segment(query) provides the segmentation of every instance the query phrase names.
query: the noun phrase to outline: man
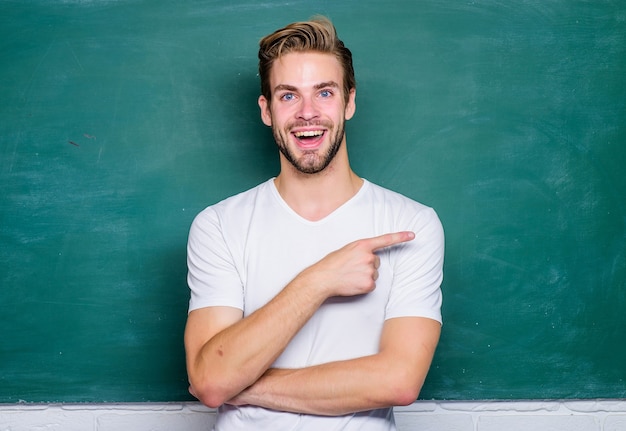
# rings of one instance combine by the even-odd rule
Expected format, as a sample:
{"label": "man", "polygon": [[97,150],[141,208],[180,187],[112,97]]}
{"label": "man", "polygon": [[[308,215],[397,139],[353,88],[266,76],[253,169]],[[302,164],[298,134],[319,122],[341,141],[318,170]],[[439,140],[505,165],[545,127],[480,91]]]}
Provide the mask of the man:
{"label": "man", "polygon": [[262,94],[258,99],[263,123],[271,127],[280,152],[280,175],[252,189],[207,208],[196,217],[190,231],[188,247],[188,280],[191,291],[190,310],[185,335],[190,392],[206,405],[219,408],[215,430],[395,430],[392,406],[410,404],[417,398],[431,362],[439,337],[443,251],[443,231],[434,210],[358,177],[350,168],[343,125],[355,112],[355,84],[351,53],[337,37],[333,25],[323,17],[308,22],[293,23],[260,41],[259,64]]}

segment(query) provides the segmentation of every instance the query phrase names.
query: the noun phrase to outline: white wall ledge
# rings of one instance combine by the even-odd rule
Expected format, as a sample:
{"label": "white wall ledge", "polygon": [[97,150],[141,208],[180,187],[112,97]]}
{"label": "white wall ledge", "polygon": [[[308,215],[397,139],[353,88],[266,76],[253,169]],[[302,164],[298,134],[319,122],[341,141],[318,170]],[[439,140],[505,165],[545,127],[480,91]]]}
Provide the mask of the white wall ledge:
{"label": "white wall ledge", "polygon": [[[550,431],[626,431],[626,400],[525,400],[503,401],[419,401],[409,406],[396,408],[396,420],[400,431]],[[93,404],[0,404],[0,431],[29,431],[35,429],[43,431],[117,431],[121,429],[133,431],[169,431],[173,430],[200,431],[210,430],[215,418],[215,411],[195,402],[179,403],[115,403]]]}

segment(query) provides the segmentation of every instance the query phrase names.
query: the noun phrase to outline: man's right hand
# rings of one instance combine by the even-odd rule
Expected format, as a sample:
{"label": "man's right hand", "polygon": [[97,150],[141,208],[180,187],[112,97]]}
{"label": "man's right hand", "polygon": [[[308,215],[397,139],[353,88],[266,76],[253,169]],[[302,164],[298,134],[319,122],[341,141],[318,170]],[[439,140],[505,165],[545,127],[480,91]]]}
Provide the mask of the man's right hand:
{"label": "man's right hand", "polygon": [[321,260],[299,274],[297,278],[305,277],[311,285],[323,290],[326,297],[339,296],[351,296],[368,293],[375,289],[378,276],[378,269],[380,265],[380,259],[375,251],[415,239],[415,233],[408,231],[402,231],[359,240],[353,242],[329,254]]}

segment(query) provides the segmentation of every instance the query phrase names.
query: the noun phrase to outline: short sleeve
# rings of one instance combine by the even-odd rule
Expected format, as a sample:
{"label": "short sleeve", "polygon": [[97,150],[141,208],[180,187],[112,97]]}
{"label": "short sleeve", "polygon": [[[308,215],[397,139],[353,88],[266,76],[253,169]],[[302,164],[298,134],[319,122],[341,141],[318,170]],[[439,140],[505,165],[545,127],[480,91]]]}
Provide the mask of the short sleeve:
{"label": "short sleeve", "polygon": [[189,307],[189,312],[196,309],[211,306],[228,306],[243,309],[243,291],[242,282],[222,230],[218,214],[213,208],[209,207],[196,216],[191,226],[187,246],[187,259],[188,273],[187,280],[191,293]]}
{"label": "short sleeve", "polygon": [[393,278],[392,286],[386,310],[386,318],[403,317],[425,317],[442,322],[441,309],[442,300],[441,285],[443,278],[444,244],[444,232],[440,221],[433,209],[426,207],[417,213],[411,225],[416,236],[414,240],[403,244],[392,252]]}

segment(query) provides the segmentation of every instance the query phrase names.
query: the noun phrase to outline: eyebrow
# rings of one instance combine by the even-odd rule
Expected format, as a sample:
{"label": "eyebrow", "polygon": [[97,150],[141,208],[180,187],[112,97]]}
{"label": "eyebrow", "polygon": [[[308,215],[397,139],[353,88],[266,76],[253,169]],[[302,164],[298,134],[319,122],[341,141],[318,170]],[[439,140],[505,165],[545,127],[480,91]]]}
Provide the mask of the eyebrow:
{"label": "eyebrow", "polygon": [[[322,82],[315,85],[314,84],[314,89],[318,90],[324,88],[332,87],[333,88],[339,88],[339,84],[333,81],[329,81],[325,82]],[[285,84],[279,84],[274,88],[274,92],[283,91],[294,91],[294,92],[298,90],[297,87],[291,85]]]}
{"label": "eyebrow", "polygon": [[318,84],[313,87],[316,89],[326,88],[328,87],[339,88],[339,84],[333,81],[329,81],[327,82],[323,82]]}

